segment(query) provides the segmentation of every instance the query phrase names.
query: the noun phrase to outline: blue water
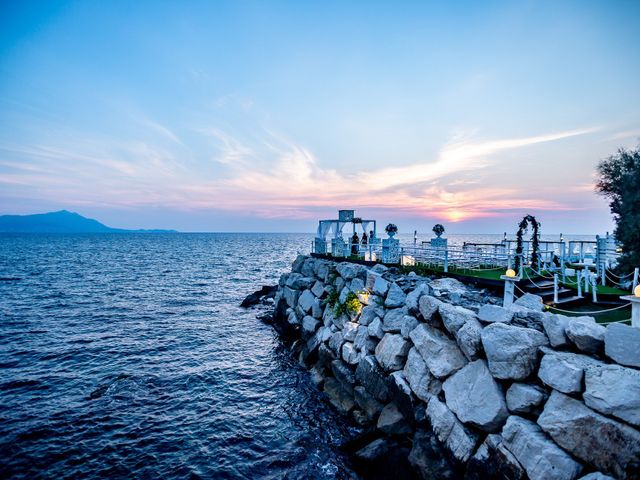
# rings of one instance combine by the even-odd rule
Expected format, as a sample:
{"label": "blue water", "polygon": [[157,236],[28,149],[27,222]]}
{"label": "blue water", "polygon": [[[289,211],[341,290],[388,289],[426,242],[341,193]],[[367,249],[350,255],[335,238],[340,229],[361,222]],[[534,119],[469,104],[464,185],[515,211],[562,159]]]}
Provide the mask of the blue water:
{"label": "blue water", "polygon": [[348,461],[337,447],[350,436],[350,428],[322,400],[306,373],[280,344],[271,327],[256,320],[256,311],[237,307],[245,295],[265,284],[275,284],[280,273],[288,270],[298,251],[308,250],[312,236],[255,234],[105,234],[97,235],[0,235],[0,477],[35,478],[99,477],[130,478],[331,478],[350,475]]}

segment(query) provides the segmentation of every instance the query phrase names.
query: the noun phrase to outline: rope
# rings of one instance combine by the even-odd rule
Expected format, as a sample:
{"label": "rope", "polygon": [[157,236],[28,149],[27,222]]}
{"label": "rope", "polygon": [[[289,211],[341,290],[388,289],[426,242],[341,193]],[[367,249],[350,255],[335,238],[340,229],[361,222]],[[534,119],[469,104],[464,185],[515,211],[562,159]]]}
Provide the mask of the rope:
{"label": "rope", "polygon": [[630,306],[630,304],[620,305],[620,306],[605,310],[593,311],[594,312],[573,311],[561,309],[547,305],[546,308],[561,312],[576,314],[592,315],[596,315],[613,311],[619,310],[623,308],[626,308]]}
{"label": "rope", "polygon": [[531,269],[532,271],[539,276],[543,278],[549,279],[553,279],[555,277],[551,276],[547,276],[543,274],[543,273],[536,270],[532,268]]}
{"label": "rope", "polygon": [[599,322],[600,325],[608,325],[613,323],[617,323],[628,322],[631,320],[629,319],[624,319],[622,320],[617,320],[606,322]]}
{"label": "rope", "polygon": [[633,275],[635,273],[633,272],[629,273],[625,275],[619,276],[614,273],[611,270],[607,269],[606,268],[606,272],[609,273],[619,279],[624,279],[629,277]]}
{"label": "rope", "polygon": [[533,281],[527,272],[526,267],[524,270],[524,274],[527,279],[536,287],[540,289],[544,289],[546,287],[542,287]]}

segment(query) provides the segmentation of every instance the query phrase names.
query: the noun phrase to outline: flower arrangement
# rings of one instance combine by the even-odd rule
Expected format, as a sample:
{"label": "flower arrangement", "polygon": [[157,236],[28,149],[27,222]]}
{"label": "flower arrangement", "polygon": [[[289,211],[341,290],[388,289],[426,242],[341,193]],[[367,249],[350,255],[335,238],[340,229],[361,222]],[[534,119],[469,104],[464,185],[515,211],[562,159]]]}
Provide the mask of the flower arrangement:
{"label": "flower arrangement", "polygon": [[445,231],[445,229],[443,225],[441,224],[436,224],[432,229],[432,230],[437,237],[440,237]]}

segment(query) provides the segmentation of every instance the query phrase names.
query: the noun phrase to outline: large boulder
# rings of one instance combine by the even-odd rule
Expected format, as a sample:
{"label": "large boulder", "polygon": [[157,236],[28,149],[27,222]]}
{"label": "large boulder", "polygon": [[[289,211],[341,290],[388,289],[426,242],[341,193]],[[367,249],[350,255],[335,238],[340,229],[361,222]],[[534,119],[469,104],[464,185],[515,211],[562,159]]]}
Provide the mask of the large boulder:
{"label": "large boulder", "polygon": [[619,323],[615,323],[608,326],[605,333],[605,354],[616,362],[622,365],[640,368],[640,329]]}
{"label": "large boulder", "polygon": [[352,322],[345,322],[344,326],[343,327],[342,332],[344,339],[344,340],[353,342],[355,339],[359,325],[358,323]]}
{"label": "large boulder", "polygon": [[442,320],[445,327],[451,334],[455,335],[460,328],[468,321],[477,319],[476,314],[472,311],[463,307],[444,303],[439,306],[439,312]]}
{"label": "large boulder", "polygon": [[374,278],[372,290],[375,295],[382,297],[386,295],[389,289],[390,283],[381,276],[374,274]]}
{"label": "large boulder", "polygon": [[406,379],[415,395],[423,401],[428,402],[433,395],[437,395],[441,390],[442,386],[441,382],[430,373],[422,357],[414,346],[408,353],[406,364],[403,371]]}
{"label": "large boulder", "polygon": [[482,325],[475,318],[471,318],[456,332],[456,339],[461,351],[462,351],[468,360],[472,361],[481,357],[482,351],[482,343],[481,339]]}
{"label": "large boulder", "polygon": [[576,478],[582,469],[582,465],[575,461],[544,434],[538,425],[526,419],[516,416],[509,416],[502,432],[503,444],[516,458],[526,471],[531,480],[572,480]]}
{"label": "large boulder", "polygon": [[434,290],[442,292],[447,292],[450,294],[455,294],[464,295],[468,290],[466,286],[461,282],[453,278],[449,277],[443,277],[430,282],[430,287]]}
{"label": "large boulder", "polygon": [[637,471],[640,454],[640,432],[629,426],[606,417],[590,409],[581,402],[554,390],[545,405],[543,412],[537,421],[541,428],[551,436],[556,443],[576,457],[603,472],[618,477],[623,478]]}
{"label": "large boulder", "polygon": [[386,402],[389,398],[389,391],[384,372],[383,372],[374,355],[370,355],[364,357],[360,360],[356,369],[356,378],[359,383],[366,388],[367,392],[374,396],[379,402]]}
{"label": "large boulder", "polygon": [[385,301],[385,306],[388,308],[396,308],[404,306],[406,299],[406,295],[402,289],[396,283],[392,283],[389,288],[387,294]]}
{"label": "large boulder", "polygon": [[444,378],[463,367],[468,362],[456,343],[450,339],[442,332],[426,324],[420,324],[410,333],[410,337],[432,374],[439,378]]}
{"label": "large boulder", "polygon": [[368,332],[370,336],[381,340],[385,333],[383,329],[383,325],[381,319],[377,316],[368,326]]}
{"label": "large boulder", "polygon": [[419,322],[414,316],[410,315],[405,315],[402,323],[400,332],[404,339],[408,339],[411,332],[418,326]]}
{"label": "large boulder", "polygon": [[366,326],[370,324],[374,319],[378,317],[382,318],[384,316],[385,312],[384,308],[378,305],[374,302],[370,302],[369,305],[365,306],[362,310],[359,319],[359,323]]}
{"label": "large boulder", "polygon": [[412,431],[411,427],[398,408],[394,403],[390,403],[385,406],[378,417],[377,428],[388,435],[402,435],[410,433]]}
{"label": "large boulder", "polygon": [[352,342],[345,342],[342,347],[341,353],[342,359],[350,365],[354,365],[358,364],[362,356],[362,354],[357,350]]}
{"label": "large boulder", "polygon": [[385,371],[393,371],[403,369],[406,357],[411,347],[411,343],[405,339],[399,334],[386,333],[375,349],[375,356],[379,363]]}
{"label": "large boulder", "polygon": [[557,314],[554,314],[543,317],[543,324],[544,330],[548,337],[552,347],[564,347],[570,344],[569,340],[566,334],[566,328],[569,321],[569,317]]}
{"label": "large boulder", "polygon": [[440,306],[443,302],[432,296],[426,294],[421,296],[418,303],[419,307],[419,311],[425,321],[431,323],[434,315],[439,311]]}
{"label": "large boulder", "polygon": [[331,364],[331,370],[335,378],[340,382],[341,386],[348,394],[353,395],[354,392],[355,376],[352,370],[340,360],[334,360]]}
{"label": "large boulder", "polygon": [[355,452],[355,457],[362,462],[369,463],[377,461],[383,458],[392,447],[388,439],[379,438],[368,444],[359,450]]}
{"label": "large boulder", "polygon": [[311,289],[311,291],[317,298],[321,298],[326,294],[324,282],[323,284],[320,280],[316,281]]}
{"label": "large boulder", "polygon": [[342,331],[338,331],[333,333],[328,342],[329,347],[336,355],[341,356],[342,347],[345,341],[343,336]]}
{"label": "large boulder", "polygon": [[401,328],[404,321],[404,317],[407,313],[407,310],[403,308],[394,308],[387,311],[383,319],[383,330],[386,332],[392,332],[396,333],[401,331]]}
{"label": "large boulder", "polygon": [[542,298],[538,295],[533,294],[529,293],[525,293],[514,302],[514,305],[536,311],[542,311],[544,308],[544,304]]}
{"label": "large boulder", "polygon": [[303,318],[302,323],[302,334],[303,338],[308,339],[316,331],[320,324],[320,320],[308,315]]}
{"label": "large boulder", "polygon": [[325,378],[324,387],[324,391],[331,404],[343,415],[347,415],[355,407],[355,403],[351,395],[348,394],[342,387],[339,381],[332,377]]}
{"label": "large boulder", "polygon": [[300,292],[297,290],[293,289],[289,287],[284,287],[283,294],[283,296],[288,306],[294,308],[297,306],[297,303]]}
{"label": "large boulder", "polygon": [[528,414],[537,411],[547,397],[544,391],[540,388],[536,386],[522,383],[513,383],[506,392],[506,403],[510,412],[518,414]]}
{"label": "large boulder", "polygon": [[589,353],[598,353],[604,349],[605,327],[598,325],[592,317],[579,317],[574,319],[569,320],[565,330],[567,337],[582,351]]}
{"label": "large boulder", "polygon": [[484,480],[488,478],[495,479],[522,480],[526,480],[527,476],[525,471],[512,453],[503,445],[502,436],[498,434],[489,434],[477,450],[467,465],[465,480]]}
{"label": "large boulder", "polygon": [[375,420],[383,409],[384,405],[378,401],[362,386],[356,386],[354,390],[354,396],[355,400],[358,405],[365,413],[370,421]]}
{"label": "large boulder", "polygon": [[513,311],[497,305],[486,304],[481,306],[478,312],[478,317],[480,321],[487,323],[508,323],[512,321],[513,315]]}
{"label": "large boulder", "polygon": [[[431,431],[421,429],[416,432],[413,438],[411,451],[408,458],[409,462],[421,480],[454,480],[460,478],[448,459],[446,453],[436,437]],[[391,478],[405,478],[394,473],[396,474]]]}
{"label": "large boulder", "polygon": [[447,406],[455,413],[460,420],[466,424],[470,424],[482,430],[489,432],[499,431],[508,416],[508,412],[503,392],[490,373],[484,360],[476,360],[467,365],[447,379],[443,384]]}
{"label": "large boulder", "polygon": [[429,293],[429,286],[425,283],[421,283],[416,286],[416,288],[407,294],[405,304],[410,314],[415,315],[419,314],[419,301],[421,296]]}
{"label": "large boulder", "polygon": [[337,265],[336,269],[339,275],[346,281],[348,281],[358,277],[365,279],[367,274],[367,270],[365,266],[348,262],[342,262]]}
{"label": "large boulder", "polygon": [[304,262],[308,257],[304,255],[298,255],[292,264],[291,271],[294,273],[300,273],[300,271]]}
{"label": "large boulder", "polygon": [[578,356],[570,353],[550,352],[545,354],[541,361],[538,376],[544,384],[561,392],[569,394],[574,393],[578,393],[582,391],[582,382],[584,371],[584,363],[577,358]]}
{"label": "large boulder", "polygon": [[472,431],[466,428],[449,408],[446,404],[433,397],[428,404],[426,414],[434,432],[438,438],[448,449],[456,459],[462,462],[466,462],[472,455],[478,441],[478,436]]}
{"label": "large boulder", "polygon": [[585,390],[583,397],[586,405],[603,414],[616,417],[640,428],[640,371],[633,369],[616,365],[594,365],[585,368]]}
{"label": "large boulder", "polygon": [[487,357],[489,368],[493,376],[499,379],[508,379],[521,380],[526,378],[535,370],[537,363],[538,348],[548,343],[546,335],[536,330],[498,323],[493,323],[484,328],[481,335],[483,347]]}

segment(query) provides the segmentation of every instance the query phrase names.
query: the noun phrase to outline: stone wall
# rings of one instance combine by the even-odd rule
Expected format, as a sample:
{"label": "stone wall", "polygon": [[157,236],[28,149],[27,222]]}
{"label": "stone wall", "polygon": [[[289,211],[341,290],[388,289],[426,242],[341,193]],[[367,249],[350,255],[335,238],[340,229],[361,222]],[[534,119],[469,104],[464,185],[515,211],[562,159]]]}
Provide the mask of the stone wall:
{"label": "stone wall", "polygon": [[602,327],[590,317],[567,317],[544,312],[540,297],[529,294],[517,300],[509,310],[502,308],[500,299],[449,278],[432,279],[411,274],[404,276],[379,264],[371,268],[348,262],[337,263],[299,255],[290,272],[280,278],[276,299],[275,322],[281,332],[295,339],[294,350],[334,407],[379,437],[358,452],[360,458],[372,461],[398,439],[408,444],[408,459],[421,478],[438,478],[452,475],[438,463],[445,460],[454,471],[469,478],[550,479],[640,478],[640,330],[619,324]]}

